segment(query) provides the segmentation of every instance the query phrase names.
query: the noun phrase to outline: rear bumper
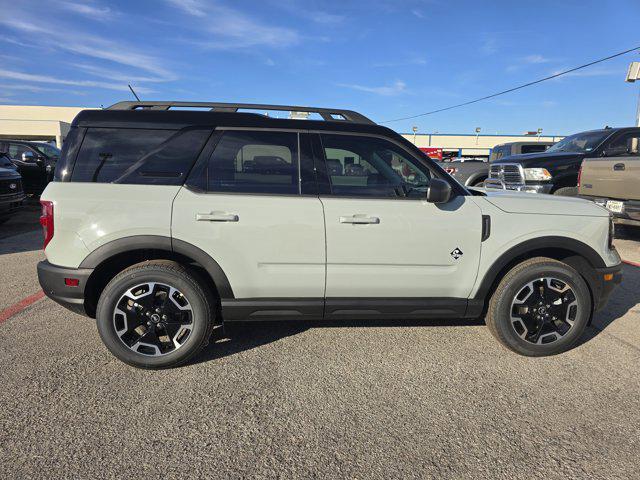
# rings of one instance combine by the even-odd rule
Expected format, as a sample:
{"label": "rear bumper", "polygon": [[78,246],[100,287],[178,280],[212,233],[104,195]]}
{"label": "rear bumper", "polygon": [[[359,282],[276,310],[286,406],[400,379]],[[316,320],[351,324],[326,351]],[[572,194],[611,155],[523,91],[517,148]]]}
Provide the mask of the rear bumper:
{"label": "rear bumper", "polygon": [[622,201],[623,207],[621,212],[616,212],[610,211],[617,223],[640,226],[640,201],[634,200],[621,200],[604,197],[597,197],[581,195],[581,198],[593,201],[597,204],[606,208],[607,201],[611,200],[618,201]]}
{"label": "rear bumper", "polygon": [[594,310],[597,311],[601,310],[606,304],[615,287],[621,283],[622,279],[622,272],[623,264],[621,263],[612,267],[602,268],[596,269],[596,277],[597,281],[593,285],[594,289],[593,293],[594,297]]}
{"label": "rear bumper", "polygon": [[[87,315],[85,307],[85,287],[93,269],[80,269],[61,267],[52,264],[45,260],[38,263],[37,269],[39,282],[45,294],[57,303],[74,312],[83,315]],[[78,280],[78,286],[72,287],[65,284],[66,278]]]}

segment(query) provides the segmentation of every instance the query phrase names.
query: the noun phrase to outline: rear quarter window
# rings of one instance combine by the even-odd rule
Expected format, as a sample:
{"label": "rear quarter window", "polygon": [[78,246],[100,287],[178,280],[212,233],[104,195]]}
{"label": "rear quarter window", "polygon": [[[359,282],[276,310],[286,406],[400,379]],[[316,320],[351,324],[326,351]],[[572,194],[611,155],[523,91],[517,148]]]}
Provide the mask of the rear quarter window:
{"label": "rear quarter window", "polygon": [[71,177],[72,182],[175,185],[182,184],[205,143],[211,133],[211,129],[190,128],[179,130],[98,128],[89,128],[84,136]]}

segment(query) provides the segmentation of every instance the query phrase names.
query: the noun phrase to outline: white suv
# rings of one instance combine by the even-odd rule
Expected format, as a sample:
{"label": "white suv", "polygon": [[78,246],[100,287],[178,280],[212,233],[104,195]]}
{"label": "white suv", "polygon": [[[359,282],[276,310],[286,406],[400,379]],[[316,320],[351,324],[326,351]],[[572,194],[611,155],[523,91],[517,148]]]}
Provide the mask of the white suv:
{"label": "white suv", "polygon": [[[147,368],[171,367],[186,362],[208,343],[214,324],[233,321],[452,318],[485,318],[490,330],[501,343],[520,354],[536,356],[564,352],[578,341],[596,309],[601,308],[620,277],[620,259],[613,246],[610,214],[590,201],[568,198],[465,189],[403,137],[353,111],[301,107],[211,103],[123,102],[105,110],[82,111],[74,121],[53,181],[42,195],[46,261],[38,264],[39,281],[48,296],[68,308],[95,318],[101,338],[112,353],[127,364]],[[281,119],[240,110],[305,112],[319,120]],[[186,111],[184,107],[207,107],[210,111]]]}

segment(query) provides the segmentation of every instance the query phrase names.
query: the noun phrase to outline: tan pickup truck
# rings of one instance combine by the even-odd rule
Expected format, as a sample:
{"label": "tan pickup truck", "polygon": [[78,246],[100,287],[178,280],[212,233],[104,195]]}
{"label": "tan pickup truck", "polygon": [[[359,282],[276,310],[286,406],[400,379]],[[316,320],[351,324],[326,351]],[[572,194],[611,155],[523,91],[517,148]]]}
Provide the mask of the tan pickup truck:
{"label": "tan pickup truck", "polygon": [[624,128],[616,132],[606,147],[598,157],[592,158],[588,157],[583,160],[579,178],[579,195],[584,198],[592,200],[608,209],[614,216],[618,223],[640,226],[640,128]]}

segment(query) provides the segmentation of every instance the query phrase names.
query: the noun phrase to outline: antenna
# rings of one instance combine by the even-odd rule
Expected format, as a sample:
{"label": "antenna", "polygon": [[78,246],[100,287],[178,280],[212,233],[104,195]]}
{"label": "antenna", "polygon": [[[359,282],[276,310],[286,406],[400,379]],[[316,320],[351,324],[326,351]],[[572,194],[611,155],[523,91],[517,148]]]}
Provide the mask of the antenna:
{"label": "antenna", "polygon": [[136,99],[137,101],[141,101],[140,99],[130,84],[128,84],[128,87]]}

